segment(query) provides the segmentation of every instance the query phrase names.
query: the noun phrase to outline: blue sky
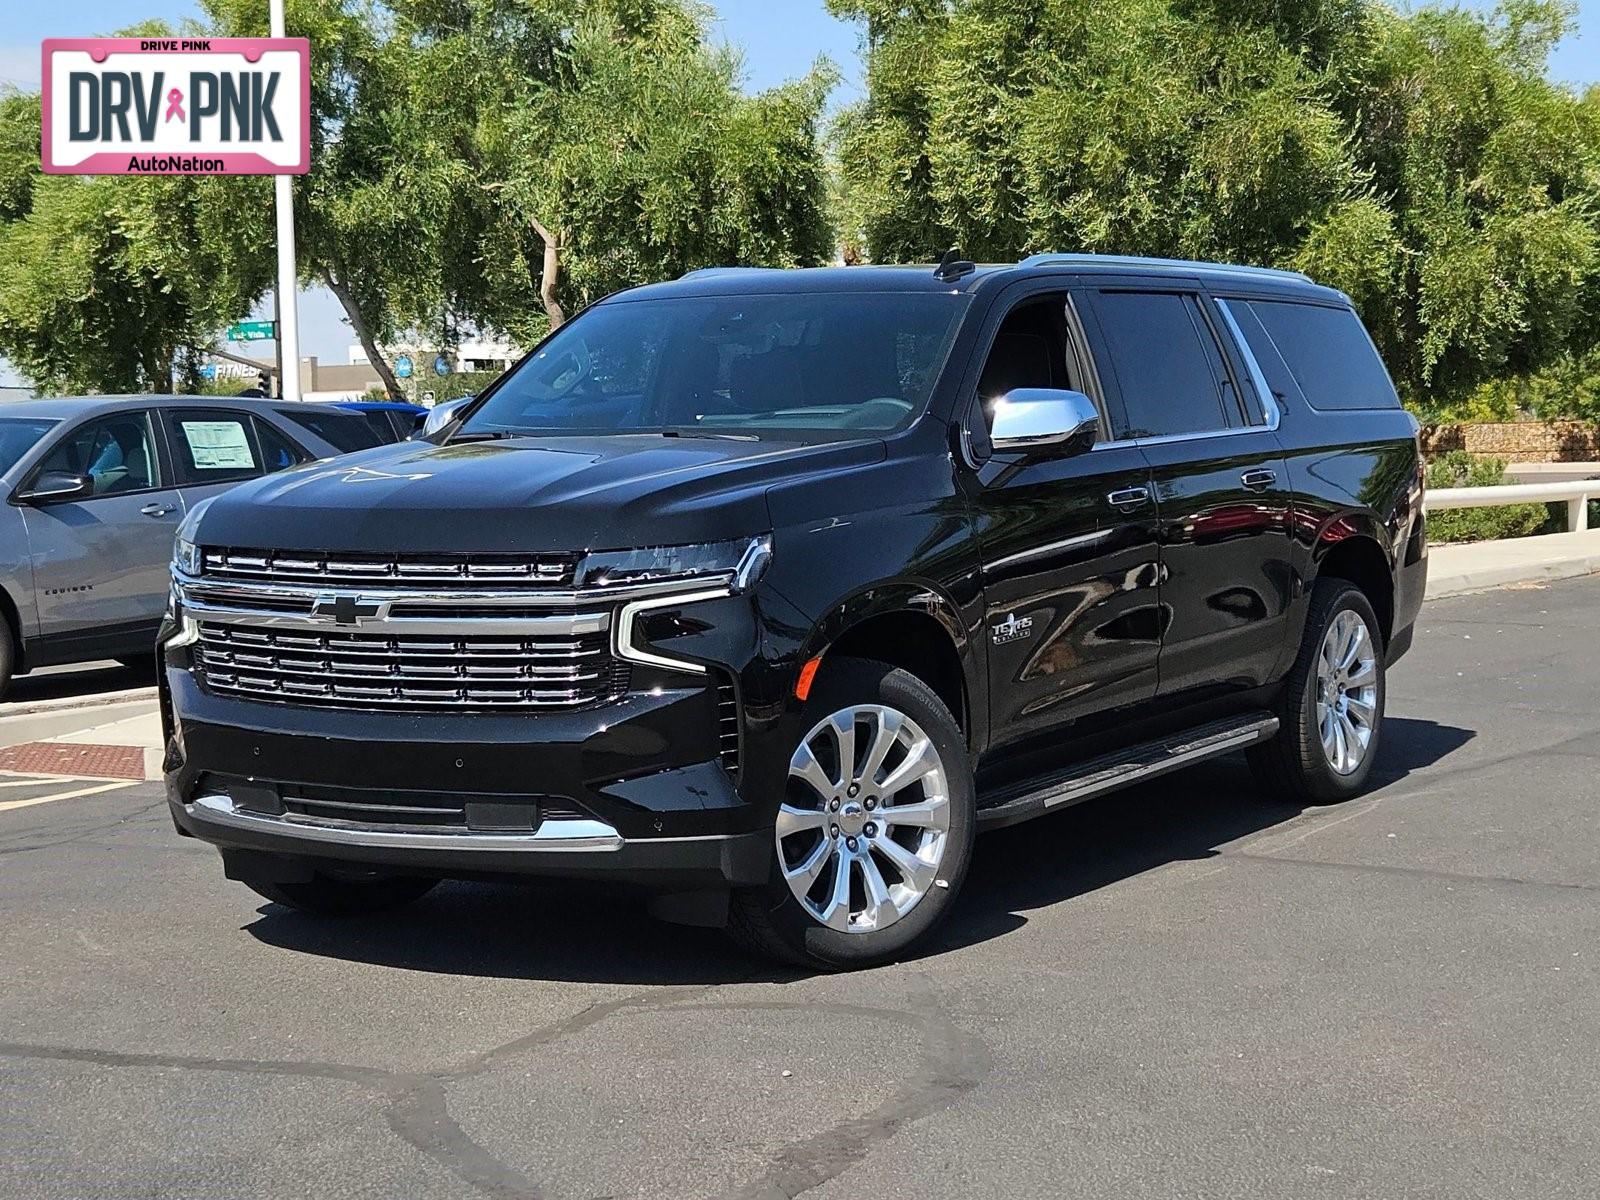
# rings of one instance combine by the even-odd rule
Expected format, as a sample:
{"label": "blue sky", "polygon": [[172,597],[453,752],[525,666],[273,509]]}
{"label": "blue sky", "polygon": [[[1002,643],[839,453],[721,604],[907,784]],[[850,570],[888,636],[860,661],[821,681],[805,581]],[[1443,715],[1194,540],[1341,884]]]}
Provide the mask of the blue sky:
{"label": "blue sky", "polygon": [[[829,16],[822,0],[716,0],[716,35],[743,49],[747,88],[759,90],[805,72],[819,55],[827,55],[844,71],[845,82],[834,102],[847,101],[860,92],[861,78],[856,28]],[[36,0],[0,0],[0,82],[37,88],[40,70],[39,41],[47,36],[99,36],[139,20],[159,16],[175,23],[199,12],[193,0],[70,0],[66,3],[40,3]],[[1565,42],[1552,57],[1552,72],[1556,77],[1579,85],[1600,81],[1600,0],[1579,0],[1579,35]],[[326,292],[308,292],[301,304],[303,353],[342,363],[352,338],[338,306]],[[1479,0],[1473,7],[1491,8],[1491,0]],[[5,382],[4,364],[0,361],[0,382]]]}

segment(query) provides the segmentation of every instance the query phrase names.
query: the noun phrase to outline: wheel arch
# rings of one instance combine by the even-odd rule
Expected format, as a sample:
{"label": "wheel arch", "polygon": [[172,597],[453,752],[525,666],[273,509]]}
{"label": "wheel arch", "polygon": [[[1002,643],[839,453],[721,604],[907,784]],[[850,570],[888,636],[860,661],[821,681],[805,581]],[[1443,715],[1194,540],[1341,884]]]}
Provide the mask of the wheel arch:
{"label": "wheel arch", "polygon": [[978,665],[973,662],[973,648],[953,602],[932,588],[909,585],[870,588],[835,607],[814,629],[800,662],[821,658],[820,670],[826,671],[828,659],[846,656],[876,660],[907,671],[929,686],[949,708],[969,745],[974,744],[978,722],[987,717],[982,705],[983,689],[977,685]]}
{"label": "wheel arch", "polygon": [[25,666],[26,656],[25,642],[20,620],[20,614],[15,601],[6,587],[0,587],[0,613],[11,636],[14,661],[12,665],[13,674],[21,673]]}
{"label": "wheel arch", "polygon": [[1315,559],[1315,579],[1338,578],[1353,584],[1363,592],[1378,618],[1385,646],[1393,635],[1395,608],[1395,580],[1389,556],[1378,539],[1369,533],[1353,533],[1336,539],[1327,539],[1320,544]]}

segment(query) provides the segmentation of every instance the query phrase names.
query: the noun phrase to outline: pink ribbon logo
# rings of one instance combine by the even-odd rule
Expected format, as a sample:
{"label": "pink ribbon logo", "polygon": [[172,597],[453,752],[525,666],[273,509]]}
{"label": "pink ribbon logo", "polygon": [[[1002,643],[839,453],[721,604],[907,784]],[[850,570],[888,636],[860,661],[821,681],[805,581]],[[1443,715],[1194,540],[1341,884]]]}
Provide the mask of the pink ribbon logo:
{"label": "pink ribbon logo", "polygon": [[183,94],[179,88],[173,88],[168,95],[169,104],[165,115],[164,122],[169,122],[175,117],[181,121],[187,120],[182,106]]}

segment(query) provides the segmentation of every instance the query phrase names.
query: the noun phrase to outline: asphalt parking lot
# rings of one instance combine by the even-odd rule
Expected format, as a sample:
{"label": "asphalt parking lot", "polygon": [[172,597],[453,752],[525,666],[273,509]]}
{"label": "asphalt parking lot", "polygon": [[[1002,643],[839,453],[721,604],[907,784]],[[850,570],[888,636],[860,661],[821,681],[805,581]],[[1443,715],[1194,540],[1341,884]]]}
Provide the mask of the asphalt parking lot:
{"label": "asphalt parking lot", "polygon": [[7,808],[5,801],[74,790],[60,781],[0,787],[0,1195],[8,1197],[738,1197],[997,1196],[1433,1197],[1593,1196],[1600,1170],[1600,831],[1596,629],[1600,577],[1434,601],[1425,608],[1414,652],[1393,672],[1380,788],[1346,806],[1298,811],[1263,799],[1235,759],[982,839],[960,911],[933,954],[852,976],[800,976],[742,958],[714,933],[653,924],[633,902],[548,887],[445,886],[399,917],[326,924],[286,912],[223,880],[213,850],[175,837],[154,784]]}

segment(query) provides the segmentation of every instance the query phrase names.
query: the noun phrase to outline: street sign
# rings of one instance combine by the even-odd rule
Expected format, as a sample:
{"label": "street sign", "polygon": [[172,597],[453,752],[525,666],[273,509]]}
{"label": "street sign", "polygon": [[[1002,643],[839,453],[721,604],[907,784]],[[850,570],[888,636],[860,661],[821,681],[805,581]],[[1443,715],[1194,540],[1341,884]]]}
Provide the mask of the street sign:
{"label": "street sign", "polygon": [[414,370],[413,360],[408,355],[401,355],[396,358],[394,365],[394,371],[397,378],[402,379],[410,379]]}
{"label": "street sign", "polygon": [[310,167],[309,42],[306,38],[163,38],[45,39],[42,48],[42,167],[47,174],[304,174]]}
{"label": "street sign", "polygon": [[229,326],[227,332],[228,341],[243,342],[270,340],[276,336],[275,321],[248,321],[235,323]]}
{"label": "street sign", "polygon": [[436,376],[443,377],[448,376],[451,372],[451,367],[448,359],[443,355],[437,355],[433,363],[433,370]]}

